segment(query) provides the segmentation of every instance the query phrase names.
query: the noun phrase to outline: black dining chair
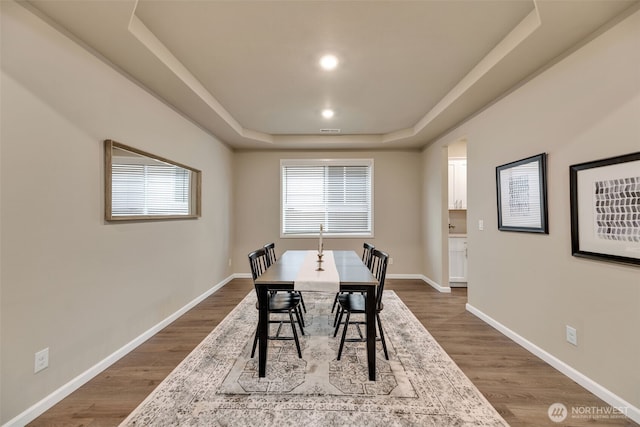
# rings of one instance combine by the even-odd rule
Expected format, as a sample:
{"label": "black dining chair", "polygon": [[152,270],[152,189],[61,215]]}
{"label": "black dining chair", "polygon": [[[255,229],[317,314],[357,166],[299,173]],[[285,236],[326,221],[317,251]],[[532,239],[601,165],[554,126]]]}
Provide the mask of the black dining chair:
{"label": "black dining chair", "polygon": [[[365,265],[371,270],[372,256],[372,252],[375,246],[365,242],[363,244],[363,249],[362,260]],[[337,305],[338,297],[342,292],[337,292],[335,296],[331,311],[333,313]],[[338,316],[338,312],[334,321],[334,327],[335,325],[335,321]]]}
{"label": "black dining chair", "polygon": [[[265,245],[264,246],[267,255],[266,259],[267,263],[267,268],[269,267],[277,261],[277,258],[275,252],[275,243],[272,242]],[[299,295],[302,308],[302,311],[307,312],[304,300],[301,292],[297,291],[288,291],[291,293],[295,293]]]}
{"label": "black dining chair", "polygon": [[[335,338],[341,325],[343,315],[346,313],[337,359],[340,360],[342,353],[345,341],[354,342],[363,342],[367,340],[363,335],[359,325],[366,325],[366,321],[352,321],[351,314],[365,314],[366,301],[365,296],[359,293],[343,293],[338,296],[339,312],[339,317],[335,326],[334,335]],[[380,313],[384,308],[382,300],[385,280],[389,257],[387,253],[374,249],[372,250],[371,269],[373,274],[379,282],[376,288],[376,315],[375,317],[378,328],[380,341],[381,341],[386,361],[389,360],[387,348],[383,330],[380,318]],[[349,325],[355,325],[360,338],[346,338]]]}
{"label": "black dining chair", "polygon": [[[299,358],[303,358],[296,328],[297,323],[302,335],[305,335],[303,327],[304,325],[300,312],[300,297],[295,293],[281,293],[269,294],[268,299],[268,308],[269,324],[279,324],[275,335],[270,335],[267,339],[274,340],[294,340]],[[265,248],[261,248],[252,252],[248,256],[255,289],[255,280],[266,271],[268,267],[267,254]],[[281,327],[285,323],[291,324],[292,336],[280,336]],[[275,320],[271,320],[270,316],[272,313],[277,314],[288,314],[289,320],[283,319]],[[254,357],[258,339],[258,329],[257,326],[251,353],[251,358]],[[259,308],[257,301],[256,308]]]}

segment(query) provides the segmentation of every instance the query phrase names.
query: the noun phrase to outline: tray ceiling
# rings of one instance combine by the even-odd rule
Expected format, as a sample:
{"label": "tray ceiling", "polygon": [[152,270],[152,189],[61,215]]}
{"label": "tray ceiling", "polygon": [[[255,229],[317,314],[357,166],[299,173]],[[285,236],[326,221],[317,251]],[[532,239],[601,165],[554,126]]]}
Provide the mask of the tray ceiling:
{"label": "tray ceiling", "polygon": [[[34,0],[25,5],[68,33],[194,122],[233,148],[315,148],[330,149],[422,147],[456,126],[564,54],[620,14],[639,5],[637,1],[487,1],[225,1],[157,0],[83,1]],[[334,71],[323,71],[317,63],[324,53],[334,53],[340,62]],[[336,113],[331,119],[322,118],[321,111],[329,107]]]}

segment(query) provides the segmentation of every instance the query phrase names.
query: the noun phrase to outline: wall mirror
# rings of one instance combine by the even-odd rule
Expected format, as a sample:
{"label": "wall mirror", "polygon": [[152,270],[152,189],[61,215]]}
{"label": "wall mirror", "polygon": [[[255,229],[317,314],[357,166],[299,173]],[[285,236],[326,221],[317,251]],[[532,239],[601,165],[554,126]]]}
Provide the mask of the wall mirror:
{"label": "wall mirror", "polygon": [[105,219],[109,221],[128,220],[147,220],[196,218],[201,215],[201,171],[111,140],[105,140]]}

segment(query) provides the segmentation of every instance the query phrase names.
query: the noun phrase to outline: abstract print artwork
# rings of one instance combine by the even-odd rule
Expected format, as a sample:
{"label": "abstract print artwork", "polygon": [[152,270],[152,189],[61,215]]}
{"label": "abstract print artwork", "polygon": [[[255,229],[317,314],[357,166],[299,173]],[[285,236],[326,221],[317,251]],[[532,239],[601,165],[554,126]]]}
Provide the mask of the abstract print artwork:
{"label": "abstract print artwork", "polygon": [[640,242],[640,176],[598,181],[594,182],[595,218],[596,237],[603,239]]}
{"label": "abstract print artwork", "polygon": [[508,191],[509,201],[509,207],[512,216],[527,216],[530,212],[530,189],[528,177],[513,175],[508,178],[509,193]]}
{"label": "abstract print artwork", "polygon": [[542,233],[548,233],[546,200],[546,154],[542,154],[496,167],[496,173],[498,208],[498,229],[505,231],[516,231]]}
{"label": "abstract print artwork", "polygon": [[635,265],[640,264],[640,152],[629,154],[570,166],[570,184],[572,255],[580,257],[603,260]]}

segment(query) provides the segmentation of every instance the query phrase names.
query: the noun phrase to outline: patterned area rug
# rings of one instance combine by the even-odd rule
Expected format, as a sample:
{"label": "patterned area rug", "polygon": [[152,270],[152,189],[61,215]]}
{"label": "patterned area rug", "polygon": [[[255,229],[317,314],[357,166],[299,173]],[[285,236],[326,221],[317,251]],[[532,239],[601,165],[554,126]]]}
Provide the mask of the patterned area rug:
{"label": "patterned area rug", "polygon": [[[255,292],[251,292],[155,390],[120,426],[267,426],[271,425],[342,426],[508,426],[505,422],[397,296],[393,291],[385,291],[381,316],[390,358],[386,361],[379,342],[377,346],[377,382],[368,381],[365,343],[346,342],[341,361],[336,360],[340,334],[333,339],[333,316],[330,312],[334,294],[306,292],[304,296],[307,312],[305,316],[305,335],[301,337],[302,359],[298,358],[293,341],[269,341],[266,378],[258,378],[257,360],[250,357],[257,320]],[[281,335],[291,334],[290,326],[284,325]],[[350,335],[357,336],[356,328],[349,326]]]}

